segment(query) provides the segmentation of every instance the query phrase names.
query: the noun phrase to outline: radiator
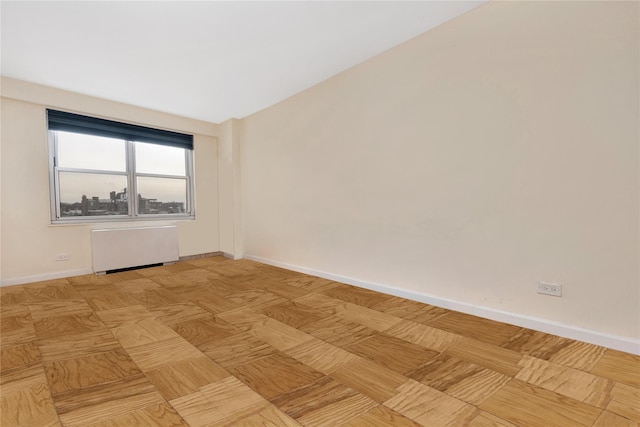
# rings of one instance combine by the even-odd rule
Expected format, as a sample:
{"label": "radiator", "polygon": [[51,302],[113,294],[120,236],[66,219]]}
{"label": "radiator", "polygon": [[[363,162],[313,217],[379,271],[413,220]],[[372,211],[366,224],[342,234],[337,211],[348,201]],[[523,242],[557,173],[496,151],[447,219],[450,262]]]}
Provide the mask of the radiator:
{"label": "radiator", "polygon": [[153,264],[173,262],[179,259],[177,226],[162,226],[160,227],[147,227],[120,229],[100,229],[91,231],[91,237],[93,272],[102,273],[111,270],[141,266]]}

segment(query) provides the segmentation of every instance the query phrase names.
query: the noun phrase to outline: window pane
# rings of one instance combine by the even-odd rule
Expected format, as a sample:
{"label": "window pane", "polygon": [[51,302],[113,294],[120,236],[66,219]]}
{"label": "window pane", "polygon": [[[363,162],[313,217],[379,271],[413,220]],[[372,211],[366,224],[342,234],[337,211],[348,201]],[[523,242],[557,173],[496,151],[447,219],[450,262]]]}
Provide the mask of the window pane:
{"label": "window pane", "polygon": [[182,214],[186,213],[186,196],[187,180],[183,179],[142,177],[137,177],[138,203],[138,213],[143,214]]}
{"label": "window pane", "polygon": [[185,157],[186,149],[147,143],[135,142],[136,152],[136,169],[137,173],[186,176],[185,163]]}
{"label": "window pane", "polygon": [[113,215],[128,215],[127,179],[125,175],[113,175],[65,172],[60,172],[59,176],[61,217],[80,216]]}
{"label": "window pane", "polygon": [[117,139],[74,133],[58,131],[57,136],[58,150],[57,154],[59,167],[89,169],[124,172],[126,169],[125,141]]}

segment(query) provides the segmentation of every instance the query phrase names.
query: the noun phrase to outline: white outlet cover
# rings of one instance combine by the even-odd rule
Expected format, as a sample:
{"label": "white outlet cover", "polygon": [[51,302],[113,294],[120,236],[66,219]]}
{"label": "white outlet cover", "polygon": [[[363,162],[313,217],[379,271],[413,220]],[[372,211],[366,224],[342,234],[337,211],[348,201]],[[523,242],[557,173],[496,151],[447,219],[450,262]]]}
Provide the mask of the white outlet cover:
{"label": "white outlet cover", "polygon": [[562,296],[562,285],[554,283],[540,282],[538,284],[538,293],[548,295],[560,297]]}

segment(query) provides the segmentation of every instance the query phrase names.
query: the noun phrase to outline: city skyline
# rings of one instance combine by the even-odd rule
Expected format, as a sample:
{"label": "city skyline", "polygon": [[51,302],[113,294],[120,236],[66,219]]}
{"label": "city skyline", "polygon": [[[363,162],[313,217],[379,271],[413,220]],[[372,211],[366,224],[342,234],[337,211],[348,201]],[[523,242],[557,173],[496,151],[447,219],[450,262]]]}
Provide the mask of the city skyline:
{"label": "city skyline", "polygon": [[[129,201],[127,188],[123,188],[122,192],[110,191],[109,198],[101,198],[97,196],[86,197],[86,193],[82,195],[80,201],[66,202],[60,202],[60,212],[62,217],[79,216],[128,215]],[[160,201],[156,198],[144,198],[141,193],[138,193],[138,214],[174,214],[185,213],[185,202],[173,200],[169,201],[168,200]]]}

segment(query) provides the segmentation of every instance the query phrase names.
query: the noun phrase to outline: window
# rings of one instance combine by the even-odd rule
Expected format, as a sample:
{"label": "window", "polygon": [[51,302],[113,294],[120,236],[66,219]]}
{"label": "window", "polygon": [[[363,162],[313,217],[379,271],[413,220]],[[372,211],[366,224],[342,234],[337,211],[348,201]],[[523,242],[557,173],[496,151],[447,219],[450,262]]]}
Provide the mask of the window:
{"label": "window", "polygon": [[53,110],[47,110],[50,145],[50,168],[52,221],[57,222],[102,222],[107,220],[171,218],[182,218],[189,219],[194,217],[193,194],[193,136],[184,134],[101,119]]}

